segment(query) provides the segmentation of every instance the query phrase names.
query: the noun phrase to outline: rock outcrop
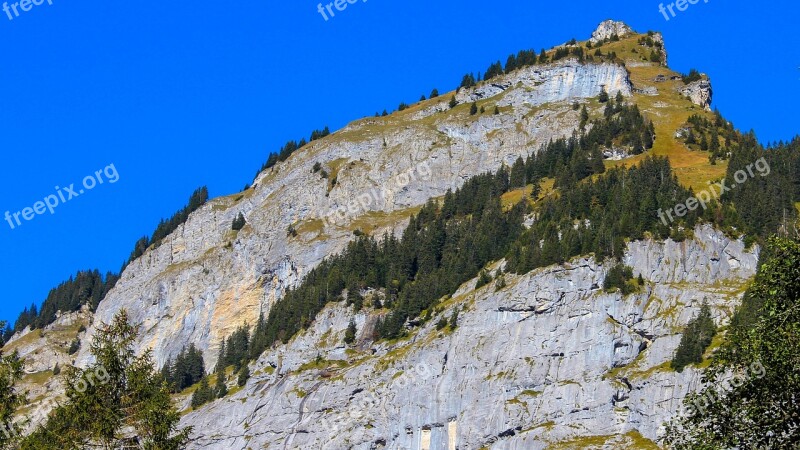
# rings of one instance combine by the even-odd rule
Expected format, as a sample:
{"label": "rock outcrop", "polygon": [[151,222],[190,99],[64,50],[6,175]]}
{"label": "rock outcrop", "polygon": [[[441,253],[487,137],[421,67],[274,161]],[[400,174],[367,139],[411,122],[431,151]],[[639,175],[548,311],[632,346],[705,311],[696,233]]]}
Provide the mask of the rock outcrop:
{"label": "rock outcrop", "polygon": [[606,20],[599,25],[592,35],[590,41],[594,44],[605,40],[610,39],[614,36],[621,38],[633,33],[633,30],[626,24],[620,21]]}
{"label": "rock outcrop", "polygon": [[706,78],[693,82],[680,88],[679,92],[686,97],[693,103],[704,108],[705,110],[709,111],[711,110],[712,96],[713,95],[711,82]]}

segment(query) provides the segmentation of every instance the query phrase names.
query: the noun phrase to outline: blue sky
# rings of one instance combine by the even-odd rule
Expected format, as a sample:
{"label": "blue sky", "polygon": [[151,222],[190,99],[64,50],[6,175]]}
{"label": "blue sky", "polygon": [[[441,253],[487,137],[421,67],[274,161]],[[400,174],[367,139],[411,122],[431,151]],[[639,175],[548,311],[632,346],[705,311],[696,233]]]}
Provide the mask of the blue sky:
{"label": "blue sky", "polygon": [[586,39],[600,21],[609,18],[625,21],[638,30],[655,29],[664,32],[672,68],[686,72],[693,66],[711,75],[715,91],[714,104],[742,130],[755,129],[763,141],[789,139],[799,132],[796,109],[800,102],[800,48],[788,38],[795,33],[800,13],[797,2],[702,1],[666,22],[656,0],[542,2],[502,0],[484,1],[361,0],[325,21],[312,0],[219,2],[176,0],[161,2],[90,2],[50,0],[11,20],[0,11],[0,129],[3,163],[0,167],[0,213],[18,211],[113,163],[119,175],[118,183],[104,184],[13,230],[5,221],[0,222],[2,294],[0,317],[13,320],[25,305],[42,301],[50,289],[79,269],[118,270],[139,236],[151,233],[160,218],[167,217],[182,206],[196,187],[207,184],[212,197],[238,192],[250,180],[272,150],[327,124],[334,131],[354,119],[415,100],[435,87],[443,92],[455,88],[464,72],[484,70],[491,63],[521,49],[550,47],[572,38]]}

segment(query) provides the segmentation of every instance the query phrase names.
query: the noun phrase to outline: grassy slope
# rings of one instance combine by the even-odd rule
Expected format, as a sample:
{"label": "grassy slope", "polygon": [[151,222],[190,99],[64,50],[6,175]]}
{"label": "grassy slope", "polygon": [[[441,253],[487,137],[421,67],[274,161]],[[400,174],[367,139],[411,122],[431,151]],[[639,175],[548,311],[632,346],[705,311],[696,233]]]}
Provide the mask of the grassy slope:
{"label": "grassy slope", "polygon": [[[668,157],[681,183],[697,191],[708,187],[708,182],[723,177],[727,169],[727,161],[719,161],[717,165],[710,165],[708,152],[690,150],[686,145],[675,137],[676,131],[684,126],[691,115],[698,114],[711,119],[714,115],[691,103],[676,90],[685,84],[680,80],[670,80],[658,83],[652,80],[660,73],[668,77],[680,74],[660,65],[652,63],[634,67],[631,62],[646,64],[641,59],[644,53],[637,41],[642,35],[634,35],[620,41],[607,44],[602,47],[603,52],[614,51],[618,56],[626,61],[631,80],[636,88],[653,87],[659,90],[657,96],[635,94],[633,100],[647,117],[654,122],[657,137],[652,150],[643,155],[639,155],[625,160],[608,162],[609,167],[620,165],[628,166],[637,163],[648,154]],[[632,53],[631,49],[637,49],[638,53]]]}

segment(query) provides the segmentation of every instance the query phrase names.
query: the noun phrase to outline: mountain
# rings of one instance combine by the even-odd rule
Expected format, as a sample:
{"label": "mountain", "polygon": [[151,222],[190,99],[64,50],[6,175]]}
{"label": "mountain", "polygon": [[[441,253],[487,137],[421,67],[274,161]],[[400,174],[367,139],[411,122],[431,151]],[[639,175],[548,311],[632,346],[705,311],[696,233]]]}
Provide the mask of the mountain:
{"label": "mountain", "polygon": [[[673,204],[725,177],[738,160],[707,142],[708,133],[719,147],[730,127],[729,140],[744,148],[748,139],[710,111],[712,89],[706,75],[683,76],[666,67],[667,53],[660,33],[639,34],[621,22],[605,21],[588,41],[567,43],[545,53],[521,52],[514,60],[515,70],[500,70],[484,82],[467,77],[463,87],[382,117],[360,119],[332,134],[311,141],[259,173],[251,187],[239,194],[208,200],[171,233],[128,264],[114,286],[96,307],[63,314],[41,330],[18,330],[3,351],[19,350],[29,374],[22,382],[34,395],[23,413],[46,412],[60,386],[52,367],[90,364],[89,343],[99,327],[124,309],[140,329],[137,351],[152,349],[156,366],[165,366],[191,344],[201,351],[208,374],[218,365],[222,343],[243,327],[265,326],[264,353],[247,354],[249,377],[239,387],[232,367],[227,367],[228,395],[205,405],[190,409],[191,389],[175,395],[185,412],[181,425],[195,427],[189,448],[382,448],[423,449],[658,448],[664,423],[680,412],[683,399],[702,385],[698,365],[676,372],[669,367],[687,324],[707,305],[717,326],[726,326],[755,275],[761,247],[733,231],[724,206],[673,226],[661,225],[649,203],[627,198],[602,199],[602,179],[634,180],[640,172],[656,169],[664,186],[670,186],[669,165],[677,177],[669,197],[641,188],[642,197],[659,197],[655,206]],[[363,237],[405,236],[435,225],[436,206],[481,197],[480,175],[511,183],[492,192],[502,210],[480,205],[442,225],[442,236],[480,216],[509,226],[490,243],[462,240],[476,247],[451,249],[450,256],[486,248],[486,257],[473,257],[481,273],[460,272],[464,279],[427,279],[422,299],[439,284],[457,287],[429,303],[416,303],[408,286],[423,285],[423,272],[393,288],[348,279],[333,293],[320,294],[319,310],[296,318],[291,313],[316,267],[338,282],[331,272],[359,262],[352,241],[372,245]],[[532,249],[561,241],[571,230],[597,239],[553,256],[531,255]],[[558,216],[558,204],[572,198],[569,191],[595,193],[586,200],[593,219]],[[603,286],[620,264],[631,268],[632,290]],[[627,222],[611,230],[637,230],[604,237],[585,230],[613,219]],[[602,210],[616,210],[604,202],[639,204],[641,209],[617,218],[602,217]],[[535,231],[547,216],[564,220],[541,243]],[[571,148],[594,129],[588,156]],[[513,186],[520,158],[529,162],[521,186]],[[686,139],[689,132],[706,141],[706,150]],[[480,239],[493,236],[477,224],[471,229]],[[399,333],[385,331],[398,316]],[[744,216],[741,225],[761,226]],[[340,293],[350,301],[328,301]],[[374,261],[362,259],[367,273]],[[420,257],[408,263],[425,266]]]}

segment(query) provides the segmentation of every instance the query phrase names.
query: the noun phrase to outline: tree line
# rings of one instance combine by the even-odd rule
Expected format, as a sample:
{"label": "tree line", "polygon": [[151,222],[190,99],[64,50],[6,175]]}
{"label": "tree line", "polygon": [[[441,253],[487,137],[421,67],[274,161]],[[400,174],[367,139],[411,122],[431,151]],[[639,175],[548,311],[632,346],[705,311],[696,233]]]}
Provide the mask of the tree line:
{"label": "tree line", "polygon": [[[64,313],[78,311],[83,305],[89,305],[91,311],[95,311],[100,302],[115,285],[119,278],[119,274],[111,272],[102,275],[96,270],[91,271],[81,271],[49,292],[41,307],[37,307],[35,303],[21,311],[12,329],[9,324],[0,329],[0,341],[4,342],[11,338],[13,334],[22,331],[25,327],[30,326],[34,329],[43,328],[53,323],[56,319],[56,314],[59,310]],[[132,252],[122,267],[120,273],[134,260],[142,255],[152,245],[160,245],[161,241],[187,221],[190,214],[198,209],[208,201],[208,189],[204,186],[194,191],[189,199],[188,204],[168,219],[162,219],[150,237],[146,236],[137,241]]]}
{"label": "tree line", "polygon": [[81,271],[50,291],[39,309],[34,303],[18,316],[13,329],[6,327],[4,334],[4,339],[8,339],[16,332],[22,331],[29,326],[33,329],[41,329],[55,322],[57,312],[67,313],[77,311],[84,305],[88,305],[92,311],[95,311],[100,302],[114,286],[118,279],[117,275],[109,272],[105,275],[101,275],[98,270],[92,271]]}
{"label": "tree line", "polygon": [[321,130],[313,130],[308,141],[304,138],[300,139],[299,141],[291,140],[285,144],[276,152],[270,153],[266,162],[262,166],[256,174],[256,176],[262,172],[274,166],[279,162],[285,161],[296,151],[302,148],[310,142],[323,138],[331,134],[328,126],[326,126]]}
{"label": "tree line", "polygon": [[128,259],[123,266],[121,272],[133,261],[143,255],[148,248],[152,245],[159,246],[164,238],[165,238],[187,221],[191,213],[203,206],[209,198],[207,186],[203,186],[194,191],[190,197],[187,205],[168,219],[162,219],[157,226],[151,236],[144,236],[137,241]]}

